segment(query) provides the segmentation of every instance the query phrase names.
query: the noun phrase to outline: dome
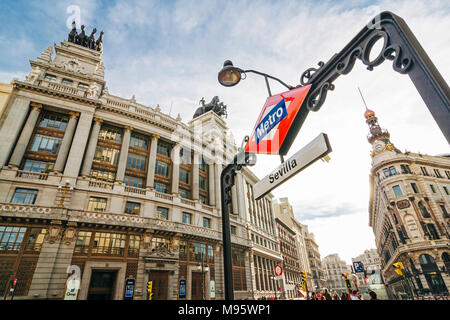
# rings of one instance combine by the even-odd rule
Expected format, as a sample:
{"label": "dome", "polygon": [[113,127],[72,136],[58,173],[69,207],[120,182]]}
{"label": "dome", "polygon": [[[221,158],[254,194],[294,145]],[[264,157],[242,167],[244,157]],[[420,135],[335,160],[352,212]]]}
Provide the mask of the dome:
{"label": "dome", "polygon": [[372,117],[370,116],[375,116],[375,112],[369,109],[366,109],[366,113],[365,111],[364,116],[366,118]]}

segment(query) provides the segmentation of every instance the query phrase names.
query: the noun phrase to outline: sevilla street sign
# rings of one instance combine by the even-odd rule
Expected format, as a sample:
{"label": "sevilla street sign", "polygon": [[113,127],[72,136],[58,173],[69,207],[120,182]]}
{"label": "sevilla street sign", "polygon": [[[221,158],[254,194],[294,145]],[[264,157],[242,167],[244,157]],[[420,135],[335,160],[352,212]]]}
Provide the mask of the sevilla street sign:
{"label": "sevilla street sign", "polygon": [[332,151],[327,135],[323,133],[321,134],[287,160],[266,176],[254,185],[254,194],[255,200],[257,200],[264,196],[272,190],[286,181],[317,160],[323,157]]}
{"label": "sevilla street sign", "polygon": [[245,152],[253,153],[274,154],[278,154],[285,155],[293,141],[298,131],[292,130],[294,122],[296,123],[303,122],[307,114],[307,109],[302,105],[311,87],[309,84],[277,95],[268,97],[255,125],[249,141],[245,148]]}

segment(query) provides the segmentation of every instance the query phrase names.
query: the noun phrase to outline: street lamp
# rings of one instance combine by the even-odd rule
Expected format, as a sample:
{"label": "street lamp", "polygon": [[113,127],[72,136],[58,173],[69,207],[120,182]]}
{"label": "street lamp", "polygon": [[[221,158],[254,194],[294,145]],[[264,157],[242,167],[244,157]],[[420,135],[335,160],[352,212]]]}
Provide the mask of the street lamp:
{"label": "street lamp", "polygon": [[201,254],[201,264],[200,261],[197,265],[197,270],[200,271],[201,271],[202,277],[202,300],[205,300],[205,287],[204,289],[205,283],[205,273],[208,272],[209,272],[209,267],[207,263],[205,266],[204,262],[204,258],[205,256],[203,252]]}
{"label": "street lamp", "polygon": [[[241,79],[246,78],[246,73],[254,73],[265,77],[267,88],[270,96],[272,96],[270,88],[268,81],[268,78],[272,79],[277,81],[290,90],[300,87],[301,85],[295,87],[288,85],[279,79],[268,74],[253,70],[243,70],[237,67],[233,66],[232,61],[226,60],[223,65],[223,69],[219,71],[218,76],[218,80],[220,84],[227,87],[231,87],[239,83]],[[243,74],[245,77],[243,78],[242,77]]]}

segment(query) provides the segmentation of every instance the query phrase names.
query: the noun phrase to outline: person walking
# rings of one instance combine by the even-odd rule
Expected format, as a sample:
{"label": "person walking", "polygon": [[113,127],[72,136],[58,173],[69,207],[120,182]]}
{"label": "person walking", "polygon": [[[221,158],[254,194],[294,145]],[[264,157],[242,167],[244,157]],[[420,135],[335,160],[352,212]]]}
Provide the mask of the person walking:
{"label": "person walking", "polygon": [[336,291],[334,291],[333,294],[332,298],[334,299],[332,300],[340,300],[340,298]]}
{"label": "person walking", "polygon": [[360,300],[360,299],[357,295],[358,291],[354,290],[353,291],[350,295],[350,300]]}
{"label": "person walking", "polygon": [[332,297],[328,291],[328,289],[325,289],[324,292],[323,297],[324,295],[325,300],[332,300]]}
{"label": "person walking", "polygon": [[369,291],[370,299],[371,300],[378,300],[377,298],[377,294],[373,291]]}
{"label": "person walking", "polygon": [[347,293],[343,292],[342,292],[341,296],[341,300],[349,300],[349,297]]}

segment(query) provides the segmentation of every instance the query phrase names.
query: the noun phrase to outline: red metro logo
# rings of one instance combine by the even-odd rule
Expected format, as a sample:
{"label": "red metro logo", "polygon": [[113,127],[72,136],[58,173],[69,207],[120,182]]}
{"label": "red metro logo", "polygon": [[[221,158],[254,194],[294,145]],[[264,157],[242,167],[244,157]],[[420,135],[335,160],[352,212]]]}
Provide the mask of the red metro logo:
{"label": "red metro logo", "polygon": [[[257,121],[249,141],[245,148],[245,152],[271,154],[279,154],[282,146],[289,136],[290,129],[312,85],[302,87],[298,88],[276,95],[268,97]],[[291,137],[291,143],[295,137]]]}

